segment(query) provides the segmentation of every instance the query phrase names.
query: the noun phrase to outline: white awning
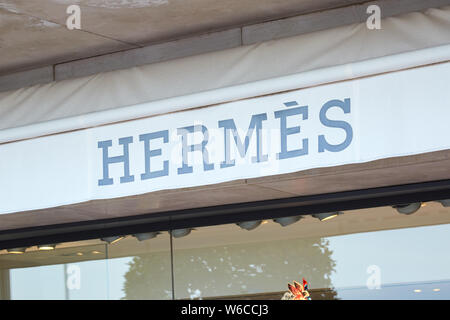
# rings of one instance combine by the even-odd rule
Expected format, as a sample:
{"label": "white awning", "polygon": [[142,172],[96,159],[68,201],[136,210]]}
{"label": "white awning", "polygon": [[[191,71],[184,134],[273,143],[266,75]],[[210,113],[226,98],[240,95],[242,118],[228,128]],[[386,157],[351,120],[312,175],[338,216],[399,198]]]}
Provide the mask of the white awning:
{"label": "white awning", "polygon": [[[61,81],[8,92],[0,93],[0,130],[27,126],[43,122],[79,116],[84,116],[70,120],[70,126],[60,127],[61,122],[47,123],[45,127],[51,127],[52,132],[71,130],[77,127],[92,125],[102,118],[104,122],[118,120],[107,113],[90,115],[96,112],[119,109],[124,107],[178,97],[183,99],[170,100],[170,108],[162,103],[147,105],[145,115],[165,113],[197,106],[201,102],[193,103],[186,103],[185,96],[207,91],[281,77],[334,66],[341,66],[349,71],[342,74],[342,80],[350,76],[355,62],[450,44],[450,7],[439,8],[387,18],[382,21],[382,30],[368,30],[365,24],[356,24],[268,42],[133,68],[100,74],[83,78]],[[38,134],[34,127],[2,134],[2,141],[20,139]],[[124,109],[113,114],[125,116],[124,120],[129,119],[128,113],[130,109]],[[306,86],[308,81],[302,81],[297,87]],[[315,85],[318,79],[310,82]]]}
{"label": "white awning", "polygon": [[[185,97],[188,102],[195,98],[205,103],[221,99],[229,101],[250,93],[258,96],[196,109],[150,117],[143,114],[151,105],[158,109],[158,102],[134,106],[122,115],[136,119],[101,125],[104,118],[99,117],[85,129],[1,144],[0,191],[1,213],[42,209],[96,200],[133,196],[164,190],[203,186],[238,180],[293,173],[310,169],[360,163],[393,157],[406,156],[450,149],[450,127],[447,122],[450,117],[450,45],[436,48],[360,62],[346,68],[334,67],[307,73],[307,79],[301,74],[225,89]],[[67,120],[56,120],[63,129],[72,124]],[[326,84],[303,86],[304,81],[320,84],[323,79],[329,80]],[[402,67],[399,71],[388,71],[391,66]],[[356,75],[356,79],[337,81]],[[423,58],[426,65],[416,65]],[[103,114],[115,114],[115,110]]]}

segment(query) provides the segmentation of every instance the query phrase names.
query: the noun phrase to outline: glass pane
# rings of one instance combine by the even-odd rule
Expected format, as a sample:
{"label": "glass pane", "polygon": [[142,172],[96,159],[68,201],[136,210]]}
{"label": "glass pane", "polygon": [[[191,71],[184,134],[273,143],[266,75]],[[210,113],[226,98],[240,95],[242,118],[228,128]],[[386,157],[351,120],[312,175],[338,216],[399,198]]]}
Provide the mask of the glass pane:
{"label": "glass pane", "polygon": [[242,299],[279,299],[288,297],[288,283],[301,282],[303,277],[308,281],[311,299],[442,299],[450,299],[450,250],[447,245],[450,239],[450,208],[446,208],[437,202],[428,202],[412,215],[400,214],[395,208],[387,207],[348,211],[331,219],[322,221],[312,216],[306,216],[299,221],[285,227],[271,220],[263,221],[255,230],[245,230],[234,224],[198,228],[185,237],[174,239],[174,273],[175,295],[177,299],[213,298]]}
{"label": "glass pane", "polygon": [[157,300],[172,299],[170,243],[170,236],[166,231],[155,238],[142,241],[137,240],[135,237],[128,237],[114,244],[108,246],[108,257],[109,281],[111,296],[112,299],[152,299]]}
{"label": "glass pane", "polygon": [[88,242],[58,244],[54,250],[40,250],[36,247],[27,248],[26,253],[8,253],[5,249],[0,256],[0,267],[2,271],[2,281],[9,283],[9,288],[5,288],[5,295],[1,298],[9,299],[107,299],[107,288],[105,275],[107,270],[106,257],[106,245],[87,241]]}
{"label": "glass pane", "polygon": [[156,238],[142,241],[130,236],[111,244],[99,240],[85,241],[58,244],[54,250],[40,250],[35,246],[27,249],[25,253],[11,253],[6,250],[0,251],[0,298],[5,299],[144,299],[171,299],[170,240],[168,233],[160,235]]}

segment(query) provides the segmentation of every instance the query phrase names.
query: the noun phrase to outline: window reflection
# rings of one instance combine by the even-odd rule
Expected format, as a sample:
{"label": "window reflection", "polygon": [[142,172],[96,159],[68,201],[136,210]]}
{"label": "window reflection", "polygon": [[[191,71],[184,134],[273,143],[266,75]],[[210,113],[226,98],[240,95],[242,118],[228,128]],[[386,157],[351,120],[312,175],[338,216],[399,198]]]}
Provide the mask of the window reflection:
{"label": "window reflection", "polygon": [[121,290],[122,295],[119,299],[146,299],[161,300],[172,299],[171,261],[170,248],[170,235],[166,232],[155,235],[142,235],[137,237],[129,236],[112,245],[108,245],[108,250],[109,282],[113,291],[117,292]]}
{"label": "window reflection", "polygon": [[[182,249],[174,249],[174,266],[176,298],[224,298],[230,296],[250,297],[255,294],[263,293],[281,300],[283,290],[287,289],[287,283],[305,277],[310,282],[321,288],[331,288],[330,276],[335,266],[327,240],[320,238],[286,239],[275,241],[247,242],[236,244],[231,243],[219,246]],[[232,236],[236,226],[229,225],[230,231],[223,228],[219,232],[225,232]],[[333,298],[333,293],[328,293],[329,298]],[[191,238],[184,241],[189,242]]]}
{"label": "window reflection", "polygon": [[[450,275],[450,250],[447,246],[450,232],[450,210],[437,202],[430,202],[412,215],[399,214],[393,207],[386,207],[349,211],[327,220],[309,216],[284,227],[279,222],[265,221],[249,231],[242,229],[242,223],[199,228],[189,236],[182,239],[174,239],[174,258],[175,296],[179,299],[219,299],[223,298],[250,299],[281,299],[287,290],[287,284],[295,280],[300,282],[303,277],[308,280],[312,299],[449,299],[450,295],[446,288]],[[414,292],[415,287],[420,288],[421,292]]]}
{"label": "window reflection", "polygon": [[[79,299],[171,299],[170,242],[169,234],[163,235],[151,241],[140,241],[133,237],[127,237],[117,242],[110,244],[104,241],[97,240],[58,244],[54,250],[42,251],[36,247],[28,248],[24,254],[13,254],[6,251],[0,254],[0,267],[2,271],[0,280],[2,299],[55,299],[59,300],[70,299],[74,300]],[[140,266],[138,262],[143,260],[148,263]]]}
{"label": "window reflection", "polygon": [[57,244],[55,248],[43,251],[34,246],[23,250],[0,250],[0,299],[173,299],[281,299],[288,290],[287,285],[305,278],[309,284],[309,292],[313,300],[322,299],[450,299],[450,250],[447,245],[450,236],[450,207],[444,207],[440,202],[429,202],[411,214],[401,214],[393,207],[382,207],[342,212],[331,219],[309,216],[294,219],[258,220],[246,223],[201,227],[186,231],[182,229],[172,232],[173,249],[169,232],[127,235],[120,239],[79,241]]}

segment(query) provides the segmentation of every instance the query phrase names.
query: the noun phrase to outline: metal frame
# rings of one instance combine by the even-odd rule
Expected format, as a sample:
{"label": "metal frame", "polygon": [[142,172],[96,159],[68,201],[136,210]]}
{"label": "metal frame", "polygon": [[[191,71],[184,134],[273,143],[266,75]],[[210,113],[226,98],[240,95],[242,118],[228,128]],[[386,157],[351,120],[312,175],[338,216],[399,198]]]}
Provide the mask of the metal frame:
{"label": "metal frame", "polygon": [[239,222],[244,221],[268,219],[282,217],[367,208],[446,199],[450,199],[450,180],[436,181],[385,187],[307,196],[301,196],[281,199],[242,203],[173,211],[99,220],[0,231],[0,249],[19,247],[25,247],[43,244],[85,240],[117,235],[126,235],[154,231],[165,231],[182,228],[190,228]]}

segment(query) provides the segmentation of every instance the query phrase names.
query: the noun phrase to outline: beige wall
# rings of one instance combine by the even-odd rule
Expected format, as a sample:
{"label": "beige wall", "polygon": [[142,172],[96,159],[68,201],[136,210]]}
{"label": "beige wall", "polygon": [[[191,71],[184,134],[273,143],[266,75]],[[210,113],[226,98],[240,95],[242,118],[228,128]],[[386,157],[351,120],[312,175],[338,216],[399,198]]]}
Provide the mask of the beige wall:
{"label": "beige wall", "polygon": [[0,215],[0,230],[4,230],[73,222],[122,217],[212,206],[309,195],[321,194],[424,182],[450,179],[450,150],[435,152],[405,157],[401,157],[379,160],[366,163],[346,165],[335,167],[313,169],[295,173],[235,181],[213,185],[173,190],[160,191],[141,195],[115,199],[99,200],[48,209]]}

